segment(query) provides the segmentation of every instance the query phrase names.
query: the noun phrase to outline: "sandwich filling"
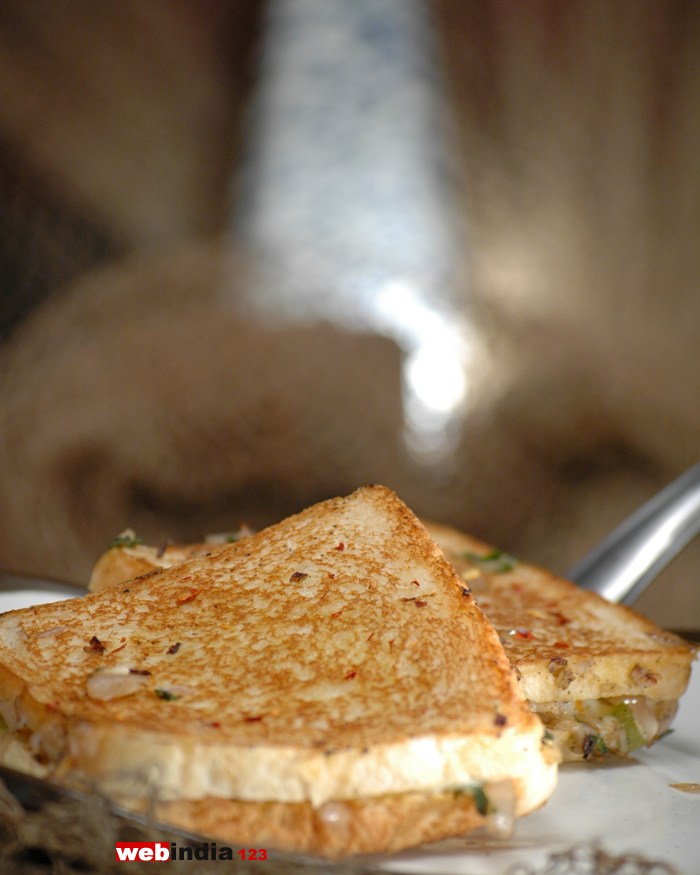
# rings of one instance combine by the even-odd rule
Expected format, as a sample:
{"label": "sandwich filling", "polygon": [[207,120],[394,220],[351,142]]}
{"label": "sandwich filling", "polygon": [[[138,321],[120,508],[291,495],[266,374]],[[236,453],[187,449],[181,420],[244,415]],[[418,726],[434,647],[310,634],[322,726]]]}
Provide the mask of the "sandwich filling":
{"label": "sandwich filling", "polygon": [[622,754],[630,753],[644,746],[650,746],[669,730],[678,706],[677,701],[661,701],[640,696],[631,698],[619,697],[582,700],[567,702],[531,703],[533,709],[541,719],[553,742],[562,754],[564,761],[584,760],[611,752]]}

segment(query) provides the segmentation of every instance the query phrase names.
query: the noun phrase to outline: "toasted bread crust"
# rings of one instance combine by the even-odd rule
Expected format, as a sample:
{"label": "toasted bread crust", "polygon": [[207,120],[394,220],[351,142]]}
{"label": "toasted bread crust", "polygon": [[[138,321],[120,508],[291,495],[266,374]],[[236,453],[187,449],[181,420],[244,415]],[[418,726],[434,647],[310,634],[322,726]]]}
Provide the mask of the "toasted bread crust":
{"label": "toasted bread crust", "polygon": [[186,545],[170,543],[161,548],[157,548],[143,544],[113,546],[100,557],[94,566],[88,586],[89,592],[98,592],[163,568],[169,568],[201,555],[211,552],[214,548],[208,544],[196,544]]}
{"label": "toasted bread crust", "polygon": [[[520,815],[540,805],[554,787],[557,767],[543,747],[541,722],[525,705],[497,635],[423,526],[393,493],[381,487],[367,487],[346,498],[327,501],[239,543],[221,547],[215,553],[81,599],[6,614],[0,620],[0,666],[23,685],[20,699],[28,697],[60,720],[66,741],[55,760],[56,775],[79,774],[110,792],[142,796],[145,788],[163,801],[200,801],[213,797],[253,802],[308,803],[316,810],[327,802],[409,793],[438,793],[476,781],[513,780]],[[143,684],[129,695],[96,698],[89,685],[97,672],[118,667],[138,675]]]}
{"label": "toasted bread crust", "polygon": [[216,799],[156,803],[153,813],[154,817],[183,829],[237,845],[262,847],[334,858],[361,854],[395,852],[405,848],[465,833],[483,825],[486,819],[477,812],[473,797],[469,793],[413,793],[328,804],[316,809],[309,802],[287,804],[274,802],[256,803]]}
{"label": "toasted bread crust", "polygon": [[472,589],[480,607],[493,623],[517,672],[522,692],[531,703],[562,702],[620,696],[644,696],[657,700],[676,700],[686,688],[695,651],[690,645],[623,605],[609,603],[600,597],[546,571],[507,556],[504,560],[485,558],[499,554],[492,547],[446,526],[427,521],[426,526],[452,564]]}

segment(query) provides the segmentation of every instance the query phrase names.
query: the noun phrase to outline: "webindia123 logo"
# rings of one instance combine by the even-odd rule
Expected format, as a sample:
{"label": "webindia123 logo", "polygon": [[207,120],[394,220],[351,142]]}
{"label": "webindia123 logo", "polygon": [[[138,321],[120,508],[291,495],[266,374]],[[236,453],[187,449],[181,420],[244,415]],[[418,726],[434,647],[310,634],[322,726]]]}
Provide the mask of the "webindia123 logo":
{"label": "webindia123 logo", "polygon": [[[225,845],[217,848],[217,843],[206,842],[195,848],[188,846],[179,846],[175,843],[159,842],[116,842],[116,862],[139,861],[151,861],[158,862],[171,860],[234,860],[234,849]],[[267,860],[267,849],[241,849],[235,852],[243,860]]]}

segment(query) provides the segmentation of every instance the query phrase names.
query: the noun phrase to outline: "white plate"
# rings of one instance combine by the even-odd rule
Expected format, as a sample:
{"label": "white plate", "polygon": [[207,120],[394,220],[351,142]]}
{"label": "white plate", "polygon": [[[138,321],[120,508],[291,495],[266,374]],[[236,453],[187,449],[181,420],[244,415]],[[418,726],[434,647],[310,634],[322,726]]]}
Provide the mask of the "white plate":
{"label": "white plate", "polygon": [[[539,811],[518,821],[514,837],[509,841],[485,843],[484,838],[460,839],[374,861],[389,872],[416,873],[423,875],[501,875],[518,864],[542,871],[552,853],[562,851],[582,842],[600,842],[604,850],[612,854],[635,853],[673,865],[682,875],[700,875],[700,795],[687,793],[670,787],[671,783],[700,783],[700,670],[696,669],[681,703],[672,733],[649,750],[636,752],[633,759],[616,758],[598,763],[569,764],[561,769],[558,786],[547,804]],[[38,590],[0,592],[0,612],[55,600],[63,596]]]}
{"label": "white plate", "polygon": [[32,589],[23,589],[7,592],[0,592],[0,613],[23,608],[70,598],[68,595],[60,595],[56,593]]}

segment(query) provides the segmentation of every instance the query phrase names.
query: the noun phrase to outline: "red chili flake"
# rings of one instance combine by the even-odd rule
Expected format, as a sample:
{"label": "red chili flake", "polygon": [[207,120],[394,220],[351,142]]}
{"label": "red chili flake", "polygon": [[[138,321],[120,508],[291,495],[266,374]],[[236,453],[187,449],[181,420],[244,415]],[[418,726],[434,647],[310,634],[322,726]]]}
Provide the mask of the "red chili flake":
{"label": "red chili flake", "polygon": [[181,642],[176,642],[176,643],[169,647],[167,651],[168,654],[173,654],[177,653],[181,646]]}
{"label": "red chili flake", "polygon": [[308,574],[302,572],[296,571],[289,577],[289,582],[299,582],[307,578]]}
{"label": "red chili flake", "polygon": [[390,648],[393,647],[394,639],[392,639],[388,641],[388,643]]}
{"label": "red chili flake", "polygon": [[516,639],[525,640],[530,640],[535,638],[535,635],[531,631],[527,630],[517,630],[514,636]]}
{"label": "red chili flake", "polygon": [[335,546],[335,550],[341,551],[344,550],[345,546],[343,542],[340,542],[336,548]]}
{"label": "red chili flake", "polygon": [[375,633],[374,634],[374,630],[369,636],[367,639],[367,641],[370,641]]}
{"label": "red chili flake", "polygon": [[556,641],[553,646],[559,648],[570,648],[570,644],[566,642],[560,641]]}
{"label": "red chili flake", "polygon": [[84,652],[90,653],[103,654],[105,651],[105,646],[95,635],[89,640],[89,645],[83,648]]}
{"label": "red chili flake", "polygon": [[351,672],[345,676],[345,680],[349,680],[355,678],[357,673],[358,672],[355,671]]}
{"label": "red chili flake", "polygon": [[414,605],[418,608],[424,607],[428,604],[427,603],[426,601],[419,600],[415,600]]}
{"label": "red chili flake", "polygon": [[516,583],[513,584],[513,589],[517,592],[522,592],[525,588],[524,584]]}
{"label": "red chili flake", "polygon": [[343,612],[342,609],[338,611],[331,614],[331,618],[336,618],[340,616],[341,616],[342,612]]}
{"label": "red chili flake", "polygon": [[218,728],[221,726],[220,722],[210,722],[209,725],[214,728]]}
{"label": "red chili flake", "polygon": [[186,576],[180,579],[180,582],[184,582],[192,579],[191,576]]}
{"label": "red chili flake", "polygon": [[[250,717],[246,717],[244,718],[245,722],[249,723],[258,722],[262,721],[263,717],[264,716],[252,716]],[[218,724],[211,724],[214,725],[220,725]]]}
{"label": "red chili flake", "polygon": [[554,612],[554,616],[557,620],[558,625],[565,625],[571,621],[562,614],[558,612]]}
{"label": "red chili flake", "polygon": [[120,643],[125,642],[127,638],[123,637],[120,639]]}
{"label": "red chili flake", "polygon": [[330,578],[335,579],[335,574],[333,573],[329,573]]}
{"label": "red chili flake", "polygon": [[58,710],[60,706],[60,702],[56,701],[46,703],[46,707],[50,710]]}
{"label": "red chili flake", "polygon": [[177,598],[177,603],[182,604],[190,601],[194,599],[199,593],[201,589],[195,588],[191,588],[189,593],[180,594]]}
{"label": "red chili flake", "polygon": [[120,651],[120,650],[125,648],[126,644],[120,644],[122,645],[118,647],[109,652],[112,653],[114,653]]}
{"label": "red chili flake", "polygon": [[412,583],[414,585],[419,587],[420,585],[420,584],[417,580],[413,580]]}

